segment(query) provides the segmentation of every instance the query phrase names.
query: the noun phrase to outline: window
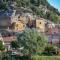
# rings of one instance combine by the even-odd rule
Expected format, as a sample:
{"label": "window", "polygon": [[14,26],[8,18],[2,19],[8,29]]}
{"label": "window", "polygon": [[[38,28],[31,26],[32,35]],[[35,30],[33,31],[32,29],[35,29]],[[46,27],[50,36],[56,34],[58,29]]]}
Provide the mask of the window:
{"label": "window", "polygon": [[41,25],[41,22],[40,23]]}

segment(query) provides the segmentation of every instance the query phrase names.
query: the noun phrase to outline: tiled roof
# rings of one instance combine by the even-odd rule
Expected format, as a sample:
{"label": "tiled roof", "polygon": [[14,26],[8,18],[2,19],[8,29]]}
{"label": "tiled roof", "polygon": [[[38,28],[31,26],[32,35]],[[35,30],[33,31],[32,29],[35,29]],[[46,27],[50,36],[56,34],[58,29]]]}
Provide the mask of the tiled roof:
{"label": "tiled roof", "polygon": [[52,34],[59,33],[59,32],[58,28],[48,28],[47,32],[45,33],[48,34]]}
{"label": "tiled roof", "polygon": [[16,40],[16,36],[11,36],[9,37],[3,37],[3,41],[6,43],[9,43]]}

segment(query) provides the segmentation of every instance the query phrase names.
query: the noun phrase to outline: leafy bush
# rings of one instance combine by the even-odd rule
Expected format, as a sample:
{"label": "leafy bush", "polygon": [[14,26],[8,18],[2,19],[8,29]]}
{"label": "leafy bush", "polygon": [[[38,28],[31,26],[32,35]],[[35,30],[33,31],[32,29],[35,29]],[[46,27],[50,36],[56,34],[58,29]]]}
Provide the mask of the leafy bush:
{"label": "leafy bush", "polygon": [[5,49],[5,45],[4,47],[3,41],[0,41],[0,51],[6,50]]}
{"label": "leafy bush", "polygon": [[[34,54],[40,55],[44,49],[48,42],[47,41],[46,35],[45,37],[44,35],[40,33],[39,34],[37,30],[33,29],[27,29],[23,32],[24,33],[18,34],[17,38],[20,46],[25,48],[24,49],[25,51],[25,49],[29,51],[28,55],[29,54],[33,54],[36,55]],[[26,53],[27,53],[27,52],[26,51]]]}
{"label": "leafy bush", "polygon": [[17,41],[12,41],[11,43],[11,47],[16,49],[19,48],[19,45]]}
{"label": "leafy bush", "polygon": [[57,55],[59,53],[59,49],[56,47],[52,45],[47,45],[49,46],[46,46],[44,51],[43,52],[44,55],[49,55],[49,56],[53,55]]}
{"label": "leafy bush", "polygon": [[32,59],[28,56],[21,56],[16,55],[12,56],[4,56],[3,55],[2,60],[30,60]]}
{"label": "leafy bush", "polygon": [[1,3],[0,4],[0,10],[4,10],[3,11],[7,10],[7,3],[5,2]]}

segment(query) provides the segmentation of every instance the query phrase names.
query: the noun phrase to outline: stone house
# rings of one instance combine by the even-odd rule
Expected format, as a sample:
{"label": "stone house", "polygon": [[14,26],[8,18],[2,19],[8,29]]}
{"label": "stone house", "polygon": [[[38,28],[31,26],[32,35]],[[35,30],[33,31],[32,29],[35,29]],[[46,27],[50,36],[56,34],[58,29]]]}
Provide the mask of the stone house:
{"label": "stone house", "polygon": [[13,28],[14,26],[13,31],[18,32],[22,32],[25,28],[25,23],[24,25],[23,21],[17,21],[13,23],[13,25],[14,23]]}
{"label": "stone house", "polygon": [[45,32],[48,38],[48,42],[52,44],[59,45],[60,41],[60,36],[58,28],[54,27],[50,28],[47,28],[49,29]]}
{"label": "stone house", "polygon": [[14,21],[11,26],[13,31],[18,32],[20,32],[24,30],[26,26],[26,22],[24,21],[26,21],[26,17],[22,16],[19,16],[17,21]]}
{"label": "stone house", "polygon": [[40,32],[45,32],[45,26],[46,22],[45,19],[41,18],[40,19],[36,19],[35,21],[35,25],[36,29]]}
{"label": "stone house", "polygon": [[27,25],[28,28],[35,28],[40,32],[45,32],[45,27],[46,23],[45,19],[41,18],[37,18],[33,20],[31,19],[29,19]]}

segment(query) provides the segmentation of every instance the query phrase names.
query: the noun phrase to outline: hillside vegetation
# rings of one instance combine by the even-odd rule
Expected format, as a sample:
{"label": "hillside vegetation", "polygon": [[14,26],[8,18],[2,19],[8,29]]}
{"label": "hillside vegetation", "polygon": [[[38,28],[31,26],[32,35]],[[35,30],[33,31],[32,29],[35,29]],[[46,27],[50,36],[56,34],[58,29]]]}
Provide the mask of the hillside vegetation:
{"label": "hillside vegetation", "polygon": [[[10,3],[11,1],[16,2],[16,6],[19,7],[23,7],[29,9],[31,9],[33,12],[33,14],[37,14],[36,15],[49,20],[53,21],[55,23],[60,23],[60,15],[59,11],[48,3],[47,0],[11,0]],[[3,10],[5,10],[9,7],[9,3],[8,0],[4,0],[6,1],[3,0],[3,2],[1,2],[0,7],[1,10],[5,9]]]}

